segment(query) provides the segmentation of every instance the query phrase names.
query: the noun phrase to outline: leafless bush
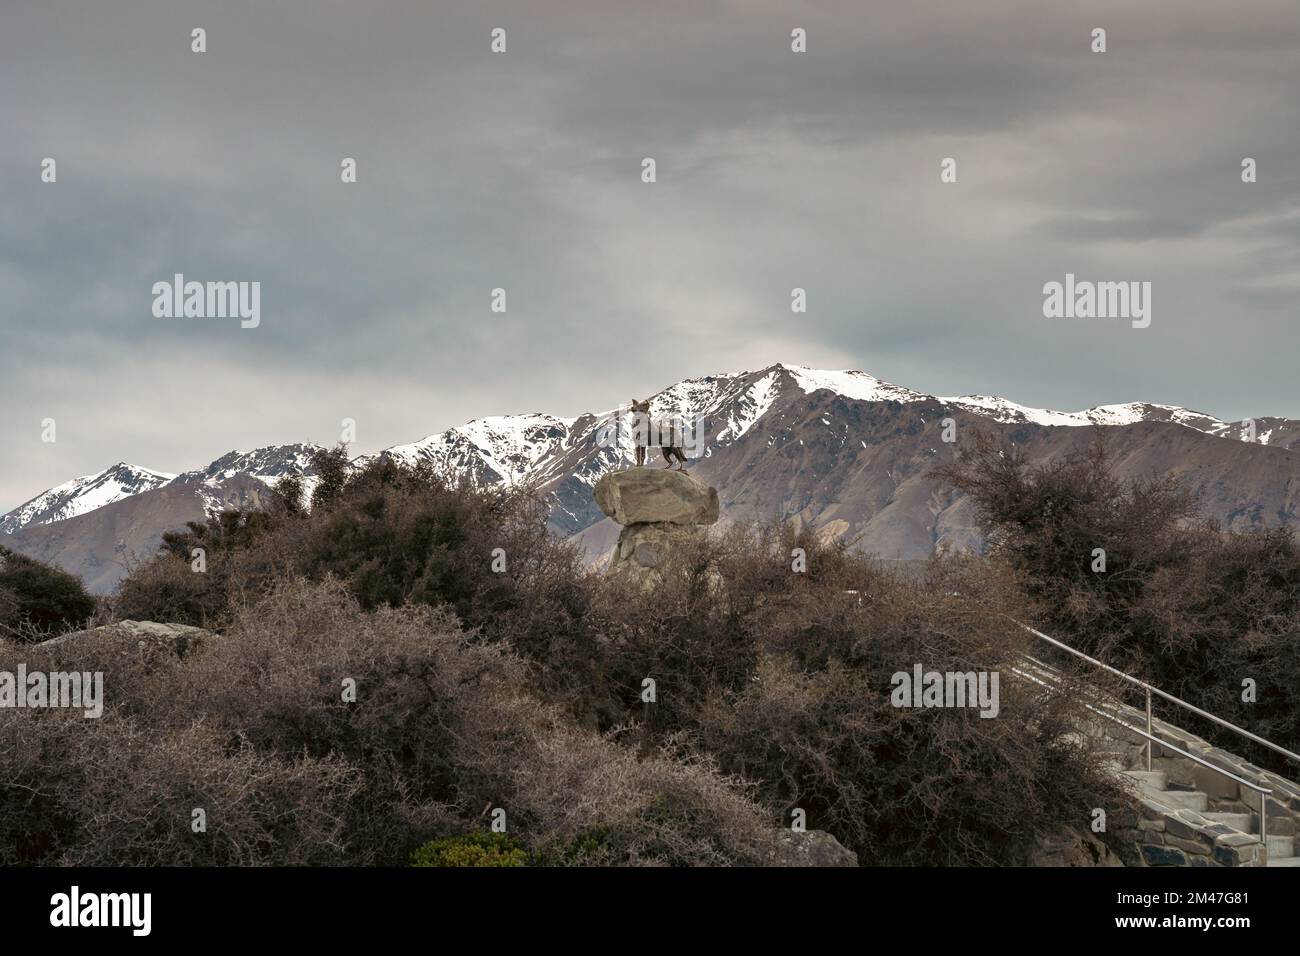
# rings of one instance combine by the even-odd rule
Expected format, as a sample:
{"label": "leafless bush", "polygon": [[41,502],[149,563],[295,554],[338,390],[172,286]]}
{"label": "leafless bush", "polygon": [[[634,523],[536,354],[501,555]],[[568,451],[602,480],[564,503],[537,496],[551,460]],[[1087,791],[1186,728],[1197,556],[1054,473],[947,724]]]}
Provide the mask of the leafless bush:
{"label": "leafless bush", "polygon": [[[1076,701],[1044,694],[1012,675],[1029,638],[1010,619],[1027,616],[1019,582],[1003,568],[981,560],[937,559],[920,578],[904,578],[865,557],[786,527],[734,528],[683,547],[652,588],[620,576],[591,577],[574,645],[587,659],[555,653],[537,664],[549,693],[606,727],[633,723],[643,746],[683,739],[726,771],[753,782],[772,822],[789,824],[791,808],[803,808],[810,827],[826,829],[859,854],[863,863],[1013,863],[1036,834],[1064,823],[1085,827],[1093,806],[1121,806],[1127,801],[1073,735],[1083,713]],[[919,663],[927,670],[1000,672],[1002,705],[997,719],[981,719],[972,709],[903,710],[890,705],[891,676]],[[644,678],[655,680],[657,703],[647,708],[639,696]],[[803,548],[806,571],[791,571],[791,548]]]}
{"label": "leafless bush", "polygon": [[[662,752],[642,761],[633,749],[575,724],[562,709],[537,699],[526,665],[501,646],[467,638],[447,610],[422,607],[363,609],[340,583],[288,582],[236,616],[227,631],[180,658],[114,639],[73,641],[22,654],[50,668],[79,663],[104,669],[110,707],[101,722],[23,713],[2,723],[14,746],[0,748],[0,779],[15,781],[5,792],[10,807],[21,810],[5,837],[17,862],[116,860],[129,863],[282,862],[401,863],[420,842],[485,825],[479,816],[487,803],[507,811],[510,832],[547,862],[691,865],[758,862],[770,847],[772,828],[741,787],[695,756],[681,758]],[[208,807],[208,818],[229,821],[215,845],[187,832],[190,806]],[[274,841],[274,826],[291,826],[290,839]],[[356,701],[345,699],[347,682],[355,682]],[[19,654],[11,645],[0,662]]]}
{"label": "leafless bush", "polygon": [[79,713],[27,711],[5,715],[0,729],[0,864],[119,865],[314,865],[344,863],[343,824],[345,809],[360,785],[356,772],[338,759],[303,757],[285,760],[242,746],[230,746],[219,734],[197,722],[183,728],[162,732],[111,714],[99,720],[84,720]]}

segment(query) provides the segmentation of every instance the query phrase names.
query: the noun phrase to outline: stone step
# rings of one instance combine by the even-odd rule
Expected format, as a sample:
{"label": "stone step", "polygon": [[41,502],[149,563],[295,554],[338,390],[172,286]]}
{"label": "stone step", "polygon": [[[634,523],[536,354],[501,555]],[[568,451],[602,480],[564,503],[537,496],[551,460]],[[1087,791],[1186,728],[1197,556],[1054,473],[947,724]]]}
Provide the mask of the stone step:
{"label": "stone step", "polygon": [[[1107,765],[1116,769],[1117,772],[1122,772],[1127,770],[1135,765],[1135,760],[1130,754],[1114,751],[1104,751],[1099,753],[1101,760]],[[1139,760],[1136,765],[1141,765]]]}
{"label": "stone step", "polygon": [[1268,855],[1270,860],[1275,859],[1295,858],[1294,838],[1290,836],[1277,836],[1269,835],[1267,839]]}
{"label": "stone step", "polygon": [[1208,796],[1202,791],[1154,791],[1148,790],[1151,799],[1170,807],[1193,810],[1202,814],[1208,808]]}
{"label": "stone step", "polygon": [[1256,832],[1254,825],[1254,815],[1246,812],[1237,813],[1231,812],[1207,812],[1203,814],[1207,819],[1220,823],[1247,834]]}
{"label": "stone step", "polygon": [[[1245,813],[1219,812],[1206,812],[1202,815],[1207,819],[1228,826],[1245,834],[1258,834],[1258,829],[1255,823],[1256,815]],[[1295,838],[1289,835],[1278,835],[1270,834],[1267,840],[1269,859],[1286,859],[1295,857]]]}
{"label": "stone step", "polygon": [[1145,789],[1162,792],[1167,784],[1167,773],[1162,771],[1128,770],[1122,774],[1137,781]]}
{"label": "stone step", "polygon": [[[1151,770],[1135,769],[1147,766],[1143,752],[1117,739],[1093,741],[1094,752],[1103,766],[1129,781],[1150,816],[1152,811],[1167,807],[1168,815],[1160,822],[1158,813],[1152,827],[1166,828],[1183,821],[1175,833],[1185,833],[1189,825],[1203,833],[1206,822],[1234,832],[1221,835],[1215,849],[1241,850],[1241,858],[1249,861],[1258,848],[1239,841],[1258,840],[1260,795],[1169,750],[1156,746]],[[1172,732],[1169,737],[1179,746],[1204,756],[1217,764],[1274,787],[1273,800],[1281,807],[1276,816],[1270,812],[1267,858],[1269,867],[1300,868],[1300,802],[1291,802],[1296,792],[1248,764],[1239,770],[1240,760],[1209,749],[1198,741],[1188,742]],[[1166,854],[1155,862],[1162,865],[1186,865],[1175,839],[1167,848],[1145,844],[1141,850],[1149,863],[1154,855]],[[1271,802],[1270,811],[1278,810]]]}

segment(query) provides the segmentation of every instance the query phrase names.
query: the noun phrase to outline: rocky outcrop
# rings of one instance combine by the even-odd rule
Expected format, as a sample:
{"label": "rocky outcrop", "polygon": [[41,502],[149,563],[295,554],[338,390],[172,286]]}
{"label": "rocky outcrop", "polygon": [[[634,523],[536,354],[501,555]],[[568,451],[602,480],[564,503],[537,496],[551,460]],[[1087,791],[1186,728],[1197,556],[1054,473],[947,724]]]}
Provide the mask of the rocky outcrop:
{"label": "rocky outcrop", "polygon": [[212,636],[211,632],[197,627],[181,624],[126,620],[85,630],[68,633],[37,644],[39,649],[64,651],[91,643],[115,645],[150,656],[161,654],[182,659],[198,648]]}
{"label": "rocky outcrop", "polygon": [[769,865],[779,867],[855,867],[859,864],[857,855],[837,841],[833,836],[824,831],[814,830],[802,832],[784,829],[777,835],[777,846],[770,856]]}
{"label": "rocky outcrop", "polygon": [[1123,867],[1124,863],[1118,854],[1090,832],[1069,827],[1062,827],[1051,833],[1038,836],[1024,865],[1036,867]]}
{"label": "rocky outcrop", "polygon": [[624,526],[615,545],[608,567],[611,572],[630,572],[652,576],[658,572],[673,549],[688,539],[702,527],[715,523],[719,516],[719,501],[717,491],[682,472],[641,467],[605,474],[597,483],[594,490],[595,500],[605,514]]}

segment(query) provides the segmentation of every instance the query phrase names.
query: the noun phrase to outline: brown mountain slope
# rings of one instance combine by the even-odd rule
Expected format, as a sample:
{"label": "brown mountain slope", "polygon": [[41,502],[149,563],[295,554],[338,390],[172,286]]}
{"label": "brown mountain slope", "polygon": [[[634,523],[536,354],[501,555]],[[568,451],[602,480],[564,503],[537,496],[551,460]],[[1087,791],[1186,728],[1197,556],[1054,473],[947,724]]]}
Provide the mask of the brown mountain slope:
{"label": "brown mountain slope", "polygon": [[[859,402],[826,392],[816,392],[775,406],[748,434],[693,465],[694,475],[718,488],[725,521],[790,520],[851,541],[854,546],[883,558],[913,560],[927,557],[939,546],[978,552],[984,545],[971,502],[932,478],[933,469],[952,460],[963,439],[978,428],[998,433],[1022,447],[1033,460],[1044,461],[1086,448],[1099,434],[1108,443],[1117,473],[1124,479],[1173,474],[1197,497],[1201,510],[1235,531],[1274,526],[1300,527],[1300,451],[1223,439],[1172,423],[1156,422],[1089,428],[997,423],[933,403]],[[619,528],[606,519],[585,529],[576,539],[594,562],[607,555]],[[942,442],[942,420],[950,415],[957,423],[957,443]]]}
{"label": "brown mountain slope", "polygon": [[219,500],[245,507],[257,500],[253,494],[266,495],[266,485],[243,475],[221,481],[166,485],[65,520],[25,528],[5,538],[5,545],[20,553],[56,565],[80,576],[90,592],[104,594],[113,590],[132,564],[156,553],[164,532],[181,528],[188,522],[205,520],[206,509]]}

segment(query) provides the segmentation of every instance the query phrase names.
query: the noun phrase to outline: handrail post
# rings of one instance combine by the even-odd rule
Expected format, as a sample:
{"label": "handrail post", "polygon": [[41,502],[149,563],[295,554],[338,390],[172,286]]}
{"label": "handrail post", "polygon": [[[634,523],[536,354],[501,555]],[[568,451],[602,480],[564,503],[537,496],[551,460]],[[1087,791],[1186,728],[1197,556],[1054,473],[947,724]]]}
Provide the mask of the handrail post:
{"label": "handrail post", "polygon": [[1146,767],[1147,771],[1152,771],[1152,741],[1151,737],[1152,733],[1152,696],[1150,686],[1145,687],[1146,701],[1146,726],[1148,737],[1146,743]]}
{"label": "handrail post", "polygon": [[1259,865],[1267,867],[1268,862],[1267,827],[1266,818],[1267,820],[1267,802],[1268,798],[1266,794],[1260,793],[1260,819],[1259,832],[1261,845],[1261,857]]}

